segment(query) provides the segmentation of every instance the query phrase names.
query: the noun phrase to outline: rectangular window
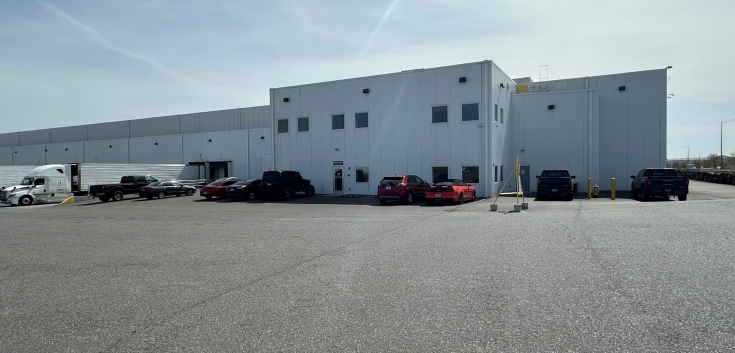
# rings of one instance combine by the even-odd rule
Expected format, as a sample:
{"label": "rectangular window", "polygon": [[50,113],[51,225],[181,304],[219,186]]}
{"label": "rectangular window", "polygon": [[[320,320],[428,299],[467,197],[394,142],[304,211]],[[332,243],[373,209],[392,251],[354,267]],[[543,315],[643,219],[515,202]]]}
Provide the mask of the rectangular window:
{"label": "rectangular window", "polygon": [[448,179],[448,167],[432,167],[432,183],[435,183],[439,180],[443,180]]}
{"label": "rectangular window", "polygon": [[355,116],[355,128],[364,128],[368,127],[368,113],[366,112],[364,113],[356,113]]}
{"label": "rectangular window", "polygon": [[446,106],[434,106],[436,107],[432,107],[432,123],[443,123],[448,122],[448,107]]}
{"label": "rectangular window", "polygon": [[297,126],[298,132],[308,132],[309,130],[309,118],[307,117],[301,117],[303,118],[298,118],[297,122],[298,128]]}
{"label": "rectangular window", "polygon": [[277,129],[278,133],[287,133],[288,131],[288,119],[279,119],[277,122]]}
{"label": "rectangular window", "polygon": [[462,116],[461,120],[464,121],[468,121],[479,120],[479,104],[477,103],[473,103],[471,104],[462,104]]}
{"label": "rectangular window", "polygon": [[479,166],[465,166],[467,167],[462,167],[462,180],[467,183],[479,183]]}
{"label": "rectangular window", "polygon": [[369,168],[367,167],[356,167],[355,170],[356,182],[359,183],[368,183],[369,181]]}
{"label": "rectangular window", "polygon": [[338,115],[332,115],[332,129],[335,130],[340,129],[344,129],[344,114],[340,114]]}
{"label": "rectangular window", "polygon": [[497,183],[499,179],[499,166],[497,165],[495,165],[494,170],[495,171],[494,182]]}
{"label": "rectangular window", "polygon": [[494,118],[495,122],[498,122],[498,109],[499,107],[497,103],[495,103],[494,108]]}
{"label": "rectangular window", "polygon": [[[500,180],[502,183],[504,176],[504,172],[503,165],[501,165],[500,168]],[[501,116],[502,118],[502,115]]]}
{"label": "rectangular window", "polygon": [[500,107],[500,124],[504,124],[504,111],[503,107]]}

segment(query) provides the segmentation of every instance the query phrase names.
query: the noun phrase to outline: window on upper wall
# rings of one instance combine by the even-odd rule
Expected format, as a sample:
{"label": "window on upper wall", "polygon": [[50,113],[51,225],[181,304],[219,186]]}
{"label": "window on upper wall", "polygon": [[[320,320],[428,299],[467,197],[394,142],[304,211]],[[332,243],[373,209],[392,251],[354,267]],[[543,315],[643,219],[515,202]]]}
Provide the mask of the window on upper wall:
{"label": "window on upper wall", "polygon": [[467,183],[479,183],[479,166],[464,166],[466,167],[462,167],[462,180]]}
{"label": "window on upper wall", "polygon": [[464,121],[468,121],[479,120],[479,104],[477,103],[473,103],[471,104],[462,104],[462,115],[461,120]]}
{"label": "window on upper wall", "polygon": [[501,165],[500,168],[500,180],[502,183],[504,176],[504,172],[503,165]]}
{"label": "window on upper wall", "polygon": [[356,182],[359,183],[368,183],[369,181],[369,168],[367,167],[357,167],[355,168],[355,172]]}
{"label": "window on upper wall", "polygon": [[297,123],[297,131],[300,132],[308,132],[309,130],[309,118],[307,117],[301,117],[303,118],[298,118]]}
{"label": "window on upper wall", "polygon": [[332,129],[335,130],[340,129],[344,129],[344,114],[339,114],[337,115],[332,115]]}
{"label": "window on upper wall", "polygon": [[448,122],[448,108],[445,104],[444,106],[436,106],[432,107],[432,123],[444,123]]}
{"label": "window on upper wall", "polygon": [[277,129],[278,133],[287,133],[288,131],[288,119],[279,119],[277,122]]}
{"label": "window on upper wall", "polygon": [[495,165],[494,170],[494,182],[497,183],[499,179],[499,166],[497,165]]}
{"label": "window on upper wall", "polygon": [[494,118],[495,122],[498,122],[498,109],[499,107],[497,103],[495,103],[494,108]]}
{"label": "window on upper wall", "polygon": [[355,113],[355,128],[364,128],[368,127],[368,114],[369,113],[366,112],[362,113]]}
{"label": "window on upper wall", "polygon": [[500,107],[500,124],[504,124],[504,111],[503,107]]}
{"label": "window on upper wall", "polygon": [[432,167],[432,183],[435,183],[440,180],[444,180],[448,179],[448,167]]}

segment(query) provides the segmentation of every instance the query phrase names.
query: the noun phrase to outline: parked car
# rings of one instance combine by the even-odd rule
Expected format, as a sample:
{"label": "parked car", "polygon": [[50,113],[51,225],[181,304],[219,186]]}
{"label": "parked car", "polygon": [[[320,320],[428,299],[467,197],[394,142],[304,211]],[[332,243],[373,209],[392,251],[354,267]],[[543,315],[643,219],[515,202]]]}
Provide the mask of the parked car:
{"label": "parked car", "polygon": [[676,195],[679,201],[687,201],[689,181],[688,177],[679,175],[675,169],[671,168],[647,168],[642,170],[636,175],[629,176],[633,179],[631,186],[631,190],[634,199],[645,201],[652,197],[659,196],[666,198]]}
{"label": "parked car", "polygon": [[196,191],[196,187],[185,185],[176,181],[167,181],[165,182],[154,182],[140,189],[138,193],[139,197],[145,197],[150,200],[154,197],[161,199],[171,195],[179,196],[182,195],[192,196]]}
{"label": "parked car", "polygon": [[573,180],[577,177],[569,174],[568,170],[558,169],[553,170],[543,170],[541,175],[537,176],[537,199],[540,200],[546,197],[562,197],[568,201],[572,201],[574,197],[573,188]]}
{"label": "parked car", "polygon": [[226,197],[226,191],[227,187],[236,183],[242,181],[242,179],[234,177],[227,178],[218,179],[211,183],[205,186],[200,189],[200,196],[204,197],[209,200],[213,197],[223,198]]}
{"label": "parked car", "polygon": [[140,188],[158,180],[148,175],[146,176],[123,176],[119,184],[105,184],[91,185],[89,188],[89,195],[99,198],[103,203],[111,200],[115,201],[119,201],[123,199],[124,195],[135,194],[139,192]]}
{"label": "parked car", "polygon": [[425,198],[426,190],[431,185],[416,175],[390,175],[383,177],[378,186],[377,194],[380,204],[387,204],[388,201],[401,201],[411,205],[417,198]]}
{"label": "parked car", "polygon": [[309,179],[304,179],[298,171],[264,171],[261,183],[261,196],[265,199],[272,197],[279,197],[283,200],[291,200],[296,193],[304,193],[307,197],[315,196],[315,189]]}
{"label": "parked car", "polygon": [[254,200],[260,197],[261,189],[260,191],[261,182],[260,178],[255,180],[246,180],[235,183],[228,187],[226,191],[226,197],[234,200],[245,199],[250,200]]}
{"label": "parked car", "polygon": [[474,201],[476,196],[476,191],[474,187],[460,179],[446,179],[444,180],[439,180],[426,190],[426,203],[431,205],[443,201],[451,201],[455,203],[461,204],[465,201]]}

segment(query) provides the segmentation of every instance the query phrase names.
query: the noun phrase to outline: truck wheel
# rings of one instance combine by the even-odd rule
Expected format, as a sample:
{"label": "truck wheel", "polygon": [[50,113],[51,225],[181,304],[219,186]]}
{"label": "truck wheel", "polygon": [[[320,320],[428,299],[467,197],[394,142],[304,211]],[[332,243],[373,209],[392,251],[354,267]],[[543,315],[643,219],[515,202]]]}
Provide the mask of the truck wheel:
{"label": "truck wheel", "polygon": [[254,191],[251,191],[248,195],[248,199],[250,200],[254,200],[256,199],[256,195]]}
{"label": "truck wheel", "polygon": [[686,201],[687,199],[687,195],[685,194],[683,195],[678,195],[678,200],[681,201]]}
{"label": "truck wheel", "polygon": [[385,199],[379,199],[379,203],[382,205],[386,205],[387,204],[387,200]]}
{"label": "truck wheel", "polygon": [[18,202],[20,206],[27,206],[32,204],[33,203],[33,199],[29,196],[24,196],[20,198]]}
{"label": "truck wheel", "polygon": [[306,196],[311,197],[313,197],[315,194],[315,189],[311,184],[306,191]]}
{"label": "truck wheel", "polygon": [[188,196],[192,196],[194,193],[194,191],[190,189],[189,189],[186,194]]}
{"label": "truck wheel", "polygon": [[166,197],[164,196],[166,196],[164,192],[159,192],[157,197],[159,198],[157,199],[162,199]]}
{"label": "truck wheel", "polygon": [[464,202],[464,197],[463,193],[460,193],[459,195],[457,204],[462,205]]}
{"label": "truck wheel", "polygon": [[293,194],[290,188],[286,188],[283,192],[282,197],[282,199],[287,201],[292,199]]}
{"label": "truck wheel", "polygon": [[647,201],[649,197],[646,193],[644,189],[641,189],[640,194],[640,201]]}
{"label": "truck wheel", "polygon": [[123,200],[124,196],[123,192],[118,190],[119,191],[115,191],[113,195],[114,201],[119,201]]}
{"label": "truck wheel", "polygon": [[638,194],[638,190],[634,188],[631,185],[632,195],[632,199],[637,200],[639,199]]}
{"label": "truck wheel", "polygon": [[414,199],[413,193],[411,192],[410,191],[406,197],[406,203],[408,204],[412,204]]}
{"label": "truck wheel", "polygon": [[101,196],[99,197],[100,201],[105,202],[107,202],[111,199],[107,196]]}

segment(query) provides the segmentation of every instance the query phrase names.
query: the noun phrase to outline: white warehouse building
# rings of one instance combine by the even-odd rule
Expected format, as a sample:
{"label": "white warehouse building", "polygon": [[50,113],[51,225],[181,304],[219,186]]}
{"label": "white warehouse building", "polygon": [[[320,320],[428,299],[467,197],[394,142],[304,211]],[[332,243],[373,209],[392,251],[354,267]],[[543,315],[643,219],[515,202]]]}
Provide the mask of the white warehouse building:
{"label": "white warehouse building", "polygon": [[617,189],[626,190],[630,187],[627,177],[646,167],[664,167],[666,162],[666,69],[533,83],[529,78],[512,79],[491,61],[272,89],[268,106],[4,134],[0,134],[0,165],[34,165],[71,162],[94,163],[173,163],[185,165],[181,178],[235,176],[251,179],[258,178],[264,170],[297,170],[314,184],[317,193],[373,195],[383,175],[414,174],[428,181],[438,178],[460,178],[476,186],[479,196],[495,196],[519,158],[524,190],[535,191],[534,176],[544,169],[568,169],[583,186],[589,177],[604,190],[609,189],[611,177],[618,179]]}

